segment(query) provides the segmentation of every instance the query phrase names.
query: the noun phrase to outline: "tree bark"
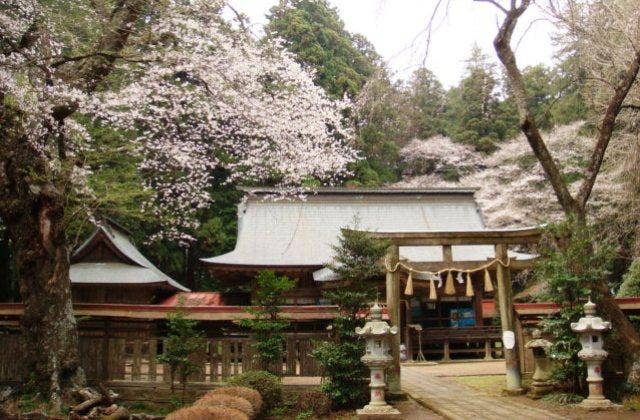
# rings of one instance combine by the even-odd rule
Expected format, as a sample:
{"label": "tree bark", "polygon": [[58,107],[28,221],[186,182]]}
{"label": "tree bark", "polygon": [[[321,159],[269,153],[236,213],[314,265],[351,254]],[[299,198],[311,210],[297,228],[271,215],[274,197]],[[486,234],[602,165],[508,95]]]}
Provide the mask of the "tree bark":
{"label": "tree bark", "polygon": [[70,293],[69,258],[64,223],[64,195],[53,183],[41,180],[38,176],[47,173],[47,164],[21,137],[7,136],[0,147],[0,157],[3,163],[0,194],[0,215],[5,223],[14,248],[14,259],[21,297],[25,306],[21,322],[24,350],[22,354],[25,379],[33,382],[44,397],[58,403],[62,388],[73,378],[82,381],[82,374],[78,362],[78,340]]}
{"label": "tree bark", "polygon": [[[519,7],[515,0],[511,2],[511,6],[508,10],[493,0],[476,0],[491,3],[504,13],[505,17],[494,40],[494,47],[499,58],[505,69],[519,114],[520,127],[528,142],[551,184],[558,200],[566,215],[575,217],[582,224],[586,224],[587,204],[615,127],[615,123],[624,101],[637,78],[640,67],[640,51],[631,57],[628,67],[615,87],[599,125],[597,141],[592,152],[585,176],[576,198],[572,196],[562,178],[562,174],[549,151],[537,125],[529,106],[528,95],[510,43],[512,35],[518,20],[530,5],[533,0],[522,0]],[[601,297],[602,310],[611,320],[618,333],[628,361],[627,367],[628,381],[640,385],[640,335],[616,303],[607,284],[605,279],[593,279],[593,288]]]}

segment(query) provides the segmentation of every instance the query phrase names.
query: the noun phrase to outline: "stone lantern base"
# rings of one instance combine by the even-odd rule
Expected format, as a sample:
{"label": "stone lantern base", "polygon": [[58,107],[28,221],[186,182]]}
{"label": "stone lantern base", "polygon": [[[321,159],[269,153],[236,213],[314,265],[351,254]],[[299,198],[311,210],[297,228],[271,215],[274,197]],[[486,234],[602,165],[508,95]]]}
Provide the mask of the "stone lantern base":
{"label": "stone lantern base", "polygon": [[529,389],[528,396],[533,399],[538,399],[548,394],[553,391],[554,385],[552,381],[538,381],[534,380],[531,385],[531,388]]}
{"label": "stone lantern base", "polygon": [[611,401],[603,397],[599,398],[590,397],[583,400],[578,406],[581,408],[591,411],[608,410],[617,407]]}
{"label": "stone lantern base", "polygon": [[615,406],[610,400],[606,399],[603,395],[602,380],[594,380],[590,378],[587,378],[589,389],[589,396],[580,403],[579,407],[592,411],[603,410],[614,408]]}
{"label": "stone lantern base", "polygon": [[396,418],[400,418],[401,414],[398,410],[391,406],[387,404],[381,405],[374,405],[370,404],[360,409],[356,410],[356,412],[358,419],[377,419]]}

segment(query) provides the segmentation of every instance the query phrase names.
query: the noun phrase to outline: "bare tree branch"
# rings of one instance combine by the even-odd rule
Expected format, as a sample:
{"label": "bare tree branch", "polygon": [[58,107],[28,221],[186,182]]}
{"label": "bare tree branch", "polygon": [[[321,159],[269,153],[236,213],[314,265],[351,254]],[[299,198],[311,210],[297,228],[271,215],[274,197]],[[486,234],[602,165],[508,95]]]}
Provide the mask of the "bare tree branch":
{"label": "bare tree branch", "polygon": [[580,207],[584,209],[589,198],[602,164],[606,150],[611,139],[615,126],[616,119],[621,109],[623,103],[636,80],[640,69],[640,54],[636,53],[632,59],[621,81],[615,89],[613,97],[609,100],[604,115],[598,128],[598,138],[589,162],[586,173],[586,177],[580,187],[577,198]]}
{"label": "bare tree branch", "polygon": [[105,77],[110,73],[113,68],[114,63],[125,46],[130,35],[134,30],[135,24],[141,12],[148,2],[143,0],[119,0],[111,13],[109,29],[104,33],[98,41],[94,50],[103,54],[84,60],[79,61],[77,66],[74,70],[77,75],[78,82],[85,91],[92,92]]}
{"label": "bare tree branch", "polygon": [[75,62],[91,58],[98,57],[102,57],[114,60],[119,59],[130,62],[149,62],[149,60],[135,59],[137,58],[122,55],[103,52],[97,51],[99,52],[94,52],[80,55],[76,56],[62,56],[57,60],[50,65],[55,68],[68,63]]}
{"label": "bare tree branch", "polygon": [[[473,1],[480,2],[484,2],[492,4],[494,6],[504,13],[507,14],[508,14],[508,10],[495,0],[475,0]],[[513,1],[510,7],[514,8],[515,5]]]}
{"label": "bare tree branch", "polygon": [[521,72],[517,65],[514,53],[510,44],[513,33],[518,20],[531,4],[531,0],[524,0],[517,8],[512,1],[512,7],[507,13],[494,40],[494,47],[500,60],[504,66],[509,80],[519,115],[519,125],[535,155],[541,164],[564,211],[568,213],[579,213],[578,203],[571,195],[563,179],[562,174],[545,143],[528,104],[528,97]]}
{"label": "bare tree branch", "polygon": [[248,28],[247,28],[245,23],[246,19],[246,16],[241,13],[234,8],[230,3],[231,2],[226,2],[226,7],[228,7],[235,15],[239,25],[242,30],[246,33],[248,32]]}
{"label": "bare tree branch", "polygon": [[[76,60],[76,66],[68,72],[74,76],[70,83],[87,92],[93,92],[102,81],[111,73],[115,62],[124,48],[140,14],[147,2],[143,0],[119,0],[115,6],[110,16],[111,23],[96,44],[95,51],[91,56]],[[76,111],[78,105],[74,103],[66,103],[56,107],[52,110],[57,121],[62,121]]]}

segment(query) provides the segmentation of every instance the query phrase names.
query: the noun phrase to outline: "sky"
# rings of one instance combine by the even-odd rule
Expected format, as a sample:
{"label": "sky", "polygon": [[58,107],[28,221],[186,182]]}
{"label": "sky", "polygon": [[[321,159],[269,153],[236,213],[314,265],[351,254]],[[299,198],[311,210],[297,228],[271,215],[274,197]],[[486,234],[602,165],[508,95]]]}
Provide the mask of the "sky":
{"label": "sky", "polygon": [[[463,75],[466,57],[468,58],[471,47],[475,43],[496,62],[492,41],[497,29],[498,10],[488,3],[476,3],[471,0],[450,0],[448,11],[441,7],[427,48],[427,34],[425,30],[438,0],[328,0],[337,9],[347,30],[363,34],[375,47],[398,79],[407,79],[415,69],[423,65],[432,70],[446,87],[456,85]],[[541,63],[552,64],[554,51],[551,39],[553,25],[544,19],[542,11],[534,7],[526,12],[513,37],[514,45],[519,42],[516,52],[519,67]],[[278,0],[229,0],[235,9],[249,17],[252,23],[251,30],[258,35],[262,34],[262,28],[266,21],[265,15]]]}

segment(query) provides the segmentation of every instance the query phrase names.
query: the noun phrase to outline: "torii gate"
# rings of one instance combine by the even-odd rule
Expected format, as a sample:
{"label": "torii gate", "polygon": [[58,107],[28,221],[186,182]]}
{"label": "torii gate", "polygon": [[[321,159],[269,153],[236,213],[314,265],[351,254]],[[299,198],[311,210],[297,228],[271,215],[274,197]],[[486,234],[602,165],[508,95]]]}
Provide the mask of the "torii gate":
{"label": "torii gate", "polygon": [[[538,244],[541,237],[541,228],[536,227],[522,229],[445,232],[369,232],[373,237],[388,240],[391,244],[387,251],[387,262],[394,266],[399,260],[399,246],[443,246],[443,261],[429,264],[428,269],[435,271],[450,267],[452,262],[452,245],[493,245],[495,250],[495,258],[503,262],[508,260],[508,245]],[[519,392],[521,388],[521,377],[518,357],[517,346],[523,343],[515,343],[515,324],[510,269],[498,263],[496,269],[497,289],[503,339],[503,344],[506,367],[506,387],[508,391]],[[399,271],[386,272],[386,293],[387,307],[391,323],[400,329],[400,301],[401,295]],[[401,334],[393,335],[392,352],[394,361],[388,373],[389,392],[400,392],[400,346]],[[514,261],[512,265],[515,268],[526,268],[532,266],[531,261]],[[455,263],[457,267],[466,268],[464,265],[480,264],[487,261]]]}

